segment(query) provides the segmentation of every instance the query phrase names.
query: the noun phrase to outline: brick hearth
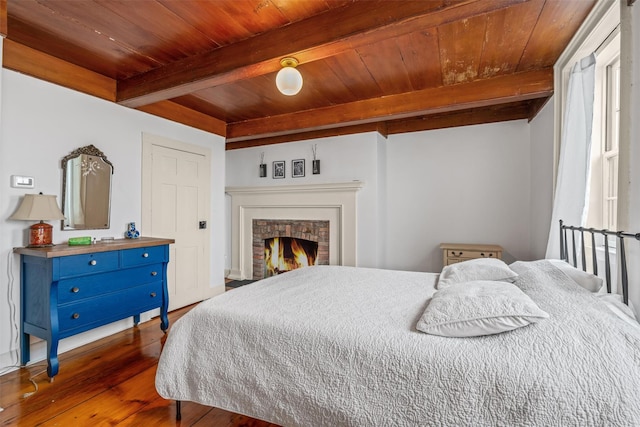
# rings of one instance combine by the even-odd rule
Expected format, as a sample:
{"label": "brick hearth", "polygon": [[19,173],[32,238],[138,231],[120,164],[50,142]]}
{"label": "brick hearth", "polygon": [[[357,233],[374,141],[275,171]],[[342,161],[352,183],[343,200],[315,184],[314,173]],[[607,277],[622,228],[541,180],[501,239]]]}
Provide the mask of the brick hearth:
{"label": "brick hearth", "polygon": [[[329,265],[357,266],[356,246],[357,238],[357,193],[364,185],[360,180],[341,183],[336,183],[242,187],[227,187],[226,192],[231,197],[230,216],[230,269],[227,277],[236,280],[253,279],[253,234],[254,220],[270,220],[293,219],[297,221],[329,221],[328,234]],[[260,271],[264,268],[261,262]],[[264,250],[260,249],[261,257]]]}

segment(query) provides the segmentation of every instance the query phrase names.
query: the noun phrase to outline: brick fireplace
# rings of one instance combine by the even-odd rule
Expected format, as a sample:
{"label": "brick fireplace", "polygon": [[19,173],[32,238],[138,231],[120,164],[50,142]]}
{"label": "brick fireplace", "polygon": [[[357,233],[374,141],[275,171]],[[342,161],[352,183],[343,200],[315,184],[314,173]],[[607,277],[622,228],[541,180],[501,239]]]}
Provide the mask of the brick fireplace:
{"label": "brick fireplace", "polygon": [[271,221],[292,221],[302,224],[299,231],[289,223],[289,233],[309,234],[306,230],[328,223],[327,239],[322,241],[322,248],[326,243],[328,261],[324,258],[322,264],[356,266],[357,194],[364,184],[358,181],[344,183],[245,187],[226,187],[226,193],[231,197],[230,270],[227,277],[236,280],[254,279],[255,270],[263,270],[262,263],[258,267],[253,253],[261,250],[254,248],[254,227],[272,226]]}
{"label": "brick fireplace", "polygon": [[253,279],[258,280],[264,278],[265,254],[265,240],[274,237],[288,237],[310,241],[317,242],[318,246],[317,259],[316,265],[329,265],[329,221],[319,220],[284,220],[262,219],[254,219],[252,223],[253,249]]}

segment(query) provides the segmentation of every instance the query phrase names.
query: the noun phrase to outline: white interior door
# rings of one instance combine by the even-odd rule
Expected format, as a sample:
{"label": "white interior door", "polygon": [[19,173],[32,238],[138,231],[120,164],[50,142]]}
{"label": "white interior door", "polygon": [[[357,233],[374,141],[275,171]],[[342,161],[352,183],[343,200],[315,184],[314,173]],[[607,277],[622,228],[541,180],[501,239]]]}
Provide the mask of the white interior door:
{"label": "white interior door", "polygon": [[209,279],[209,255],[210,159],[210,151],[204,147],[187,144],[148,134],[143,134],[143,165],[142,206],[143,210],[142,229],[145,234],[156,237],[174,238],[175,242],[170,248],[170,261],[168,267],[169,310],[173,310],[202,300],[210,296]]}

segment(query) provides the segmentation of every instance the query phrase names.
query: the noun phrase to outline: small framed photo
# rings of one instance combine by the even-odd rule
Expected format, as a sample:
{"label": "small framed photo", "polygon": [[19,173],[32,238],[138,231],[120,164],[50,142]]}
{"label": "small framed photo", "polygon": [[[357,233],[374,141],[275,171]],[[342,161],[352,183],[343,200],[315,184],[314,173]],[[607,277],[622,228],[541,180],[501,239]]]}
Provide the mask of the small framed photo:
{"label": "small framed photo", "polygon": [[303,159],[298,159],[296,160],[292,160],[292,177],[304,177],[305,175],[305,160]]}
{"label": "small framed photo", "polygon": [[285,178],[285,161],[274,161],[273,164],[273,178],[276,179],[280,179]]}

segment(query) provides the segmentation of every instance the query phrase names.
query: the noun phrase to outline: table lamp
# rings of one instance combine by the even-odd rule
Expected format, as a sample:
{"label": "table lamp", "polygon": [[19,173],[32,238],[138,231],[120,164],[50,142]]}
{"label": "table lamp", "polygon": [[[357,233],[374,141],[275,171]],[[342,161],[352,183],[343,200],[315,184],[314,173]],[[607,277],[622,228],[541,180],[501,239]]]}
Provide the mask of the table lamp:
{"label": "table lamp", "polygon": [[52,241],[52,232],[53,226],[43,222],[51,220],[63,220],[64,216],[58,206],[55,195],[45,195],[41,194],[26,194],[17,210],[9,219],[14,220],[21,220],[40,221],[30,227],[30,235],[28,247],[42,247],[53,246]]}

